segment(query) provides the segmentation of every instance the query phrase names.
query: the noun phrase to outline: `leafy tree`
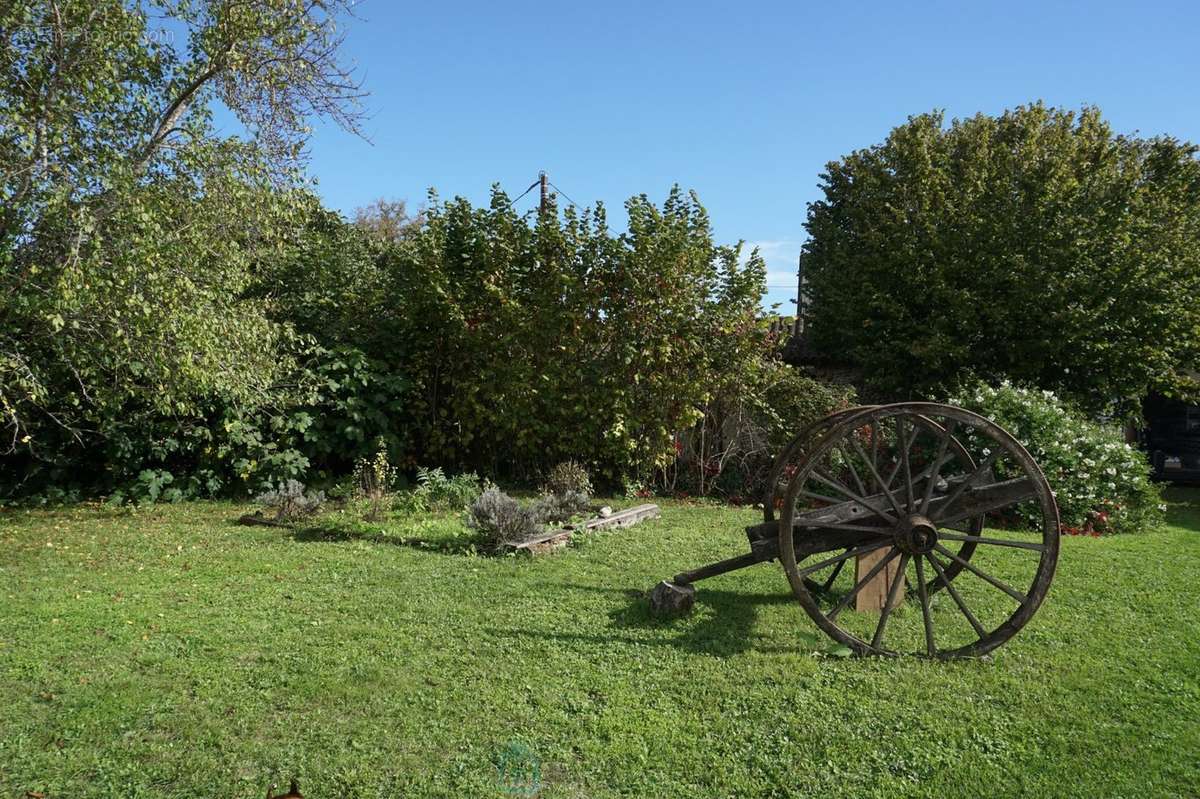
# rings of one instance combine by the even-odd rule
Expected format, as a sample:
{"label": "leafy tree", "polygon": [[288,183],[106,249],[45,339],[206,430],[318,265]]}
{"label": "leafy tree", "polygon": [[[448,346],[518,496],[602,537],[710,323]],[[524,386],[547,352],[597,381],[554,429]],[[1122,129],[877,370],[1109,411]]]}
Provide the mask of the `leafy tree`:
{"label": "leafy tree", "polygon": [[416,230],[422,224],[423,218],[420,212],[410,216],[406,200],[389,200],[380,198],[366,206],[356,209],[354,217],[354,225],[364,231],[376,236],[385,241],[395,243]]}
{"label": "leafy tree", "polygon": [[412,452],[411,416],[408,410],[410,384],[405,353],[391,337],[390,315],[404,303],[390,294],[389,276],[382,266],[391,244],[323,208],[311,197],[302,232],[282,251],[259,263],[256,284],[250,295],[268,303],[270,319],[297,334],[304,347],[304,356],[293,380],[301,395],[292,415],[308,420],[293,446],[302,451],[317,477],[345,474],[358,459],[374,455],[376,442],[382,439],[397,459]]}
{"label": "leafy tree", "polygon": [[[214,395],[240,408],[264,402],[288,361],[288,332],[268,318],[268,301],[243,297],[253,282],[255,264],[284,248],[300,223],[292,194],[310,116],[325,115],[354,130],[358,87],[337,61],[337,18],[347,3],[291,0],[58,0],[0,5],[0,346],[0,417],[8,434],[0,449],[54,459],[68,441],[78,448],[103,439],[106,424],[139,407],[167,416],[200,414]],[[217,137],[210,112],[217,101],[233,111],[251,135],[245,139]],[[161,36],[152,27],[153,19],[164,19]]]}
{"label": "leafy tree", "polygon": [[726,381],[736,380],[761,352],[766,332],[758,317],[765,270],[757,254],[740,264],[739,248],[714,245],[707,216],[695,197],[675,189],[660,208],[643,196],[628,201],[629,232],[616,236],[609,231],[603,206],[588,210],[547,208],[531,226],[515,213],[507,197],[496,190],[489,208],[475,208],[462,198],[444,203],[432,196],[424,226],[383,256],[388,285],[373,321],[404,364],[413,385],[414,454],[430,463],[526,478],[567,458],[582,460],[609,480],[650,471],[675,457],[673,434],[703,417],[705,406]]}
{"label": "leafy tree", "polygon": [[810,204],[804,255],[813,348],[858,363],[878,390],[898,397],[935,395],[970,371],[987,380],[1009,379],[1056,391],[1094,410],[1130,406],[1150,389],[1195,395],[1194,367],[1200,342],[1200,171],[1196,146],[1165,137],[1116,136],[1095,107],[1075,113],[1034,103],[993,117],[982,114],[946,125],[940,112],[918,116],[892,131],[885,142],[830,163],[822,176],[824,199]]}

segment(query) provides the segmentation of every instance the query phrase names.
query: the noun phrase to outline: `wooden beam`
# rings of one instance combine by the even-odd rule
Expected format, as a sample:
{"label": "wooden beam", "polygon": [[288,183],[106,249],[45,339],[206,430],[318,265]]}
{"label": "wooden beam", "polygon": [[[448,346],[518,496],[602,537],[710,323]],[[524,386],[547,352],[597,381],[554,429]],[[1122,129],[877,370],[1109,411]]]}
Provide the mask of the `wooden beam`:
{"label": "wooden beam", "polygon": [[612,527],[628,527],[648,519],[661,517],[661,511],[658,505],[651,503],[647,503],[616,512],[606,517],[596,517],[585,523],[584,527],[588,530],[602,529]]}
{"label": "wooden beam", "polygon": [[[594,517],[580,527],[587,532],[603,529],[632,526],[644,520],[661,517],[661,509],[655,504],[644,504],[605,516]],[[564,528],[549,531],[510,545],[513,550],[524,551],[534,554],[544,554],[566,546],[572,536],[578,528]]]}

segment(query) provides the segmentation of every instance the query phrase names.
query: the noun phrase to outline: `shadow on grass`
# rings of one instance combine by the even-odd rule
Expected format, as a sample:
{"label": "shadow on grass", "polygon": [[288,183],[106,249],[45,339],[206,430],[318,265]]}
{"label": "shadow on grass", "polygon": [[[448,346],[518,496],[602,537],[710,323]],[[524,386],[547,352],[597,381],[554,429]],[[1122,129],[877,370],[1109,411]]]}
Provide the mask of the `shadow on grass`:
{"label": "shadow on grass", "polygon": [[[624,603],[607,614],[610,621],[607,631],[586,634],[529,630],[496,630],[495,633],[520,637],[537,637],[557,641],[661,646],[676,648],[690,653],[729,658],[750,650],[763,653],[810,652],[829,648],[829,639],[815,631],[797,630],[795,646],[765,646],[755,639],[753,631],[760,607],[795,604],[790,593],[767,594],[711,589],[697,586],[695,607],[690,615],[682,618],[664,619],[651,616],[647,591],[578,584],[558,584],[558,588],[622,596]],[[797,607],[797,623],[803,625],[806,619]],[[658,634],[647,640],[645,632]]]}
{"label": "shadow on grass", "polygon": [[1177,485],[1164,486],[1163,497],[1167,505],[1166,519],[1168,524],[1200,533],[1200,487]]}
{"label": "shadow on grass", "polygon": [[355,541],[406,547],[442,554],[455,555],[473,554],[476,550],[471,543],[465,540],[443,539],[429,539],[418,537],[392,535],[380,532],[325,525],[311,525],[289,531],[289,537],[298,542],[307,543],[323,543]]}

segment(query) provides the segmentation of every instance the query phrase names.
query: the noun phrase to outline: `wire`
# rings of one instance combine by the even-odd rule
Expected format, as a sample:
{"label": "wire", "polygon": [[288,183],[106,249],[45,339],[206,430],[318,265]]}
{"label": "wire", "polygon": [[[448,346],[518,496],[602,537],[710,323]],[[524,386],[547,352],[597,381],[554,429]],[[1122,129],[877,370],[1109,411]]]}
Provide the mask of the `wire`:
{"label": "wire", "polygon": [[566,199],[573,205],[577,207],[581,207],[579,203],[577,203],[568,195],[553,183],[547,179],[547,183]]}
{"label": "wire", "polygon": [[508,202],[506,208],[511,208],[534,188],[538,186],[540,182],[540,178],[534,181],[528,188],[514,199]]}

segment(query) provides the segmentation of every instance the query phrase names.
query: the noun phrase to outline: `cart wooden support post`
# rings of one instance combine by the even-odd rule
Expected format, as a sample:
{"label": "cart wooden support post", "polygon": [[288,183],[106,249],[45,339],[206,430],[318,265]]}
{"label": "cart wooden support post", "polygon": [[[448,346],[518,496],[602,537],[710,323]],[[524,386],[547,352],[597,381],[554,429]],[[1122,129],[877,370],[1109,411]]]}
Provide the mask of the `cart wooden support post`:
{"label": "cart wooden support post", "polygon": [[[899,559],[892,559],[875,577],[871,578],[855,598],[855,609],[860,612],[881,612],[887,604],[893,585],[898,579],[903,581],[903,577],[899,574]],[[861,580],[887,555],[882,549],[855,557],[856,565],[855,575],[856,581]],[[897,598],[893,607],[903,602],[902,596]],[[902,587],[897,591],[903,591]]]}

